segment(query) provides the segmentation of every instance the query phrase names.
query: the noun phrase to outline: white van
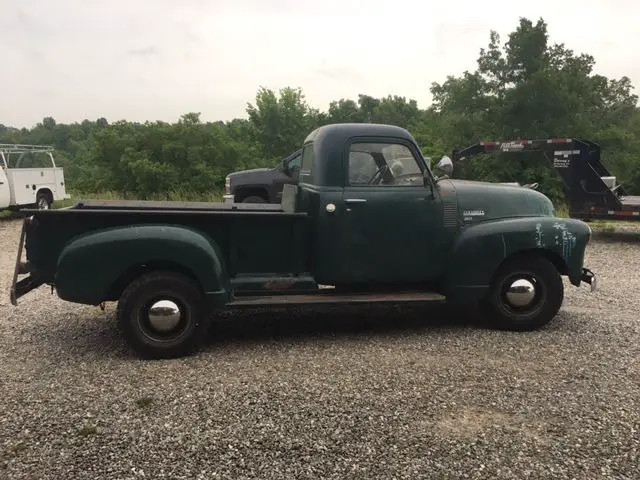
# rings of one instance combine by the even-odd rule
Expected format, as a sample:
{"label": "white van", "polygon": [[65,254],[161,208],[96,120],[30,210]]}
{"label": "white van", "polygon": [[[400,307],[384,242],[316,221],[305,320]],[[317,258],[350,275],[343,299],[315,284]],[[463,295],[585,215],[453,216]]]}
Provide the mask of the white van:
{"label": "white van", "polygon": [[55,166],[52,146],[13,144],[0,144],[0,209],[15,209],[27,206],[35,206],[39,209],[49,209],[55,201],[72,198],[66,192],[63,169]]}

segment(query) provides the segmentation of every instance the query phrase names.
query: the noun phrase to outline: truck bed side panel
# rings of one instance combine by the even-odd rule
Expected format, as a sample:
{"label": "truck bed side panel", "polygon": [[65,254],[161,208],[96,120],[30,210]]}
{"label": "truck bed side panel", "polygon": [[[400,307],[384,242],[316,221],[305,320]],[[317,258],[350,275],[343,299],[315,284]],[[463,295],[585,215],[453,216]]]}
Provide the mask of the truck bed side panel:
{"label": "truck bed side panel", "polygon": [[[29,262],[48,283],[55,283],[57,267],[62,251],[74,238],[111,228],[138,225],[183,226],[200,233],[212,240],[222,253],[223,262],[227,269],[226,275],[231,278],[241,273],[257,273],[302,272],[308,269],[304,237],[306,233],[306,216],[281,213],[248,215],[238,214],[219,214],[209,211],[159,211],[75,210],[47,210],[34,214],[34,222],[29,228],[25,247]],[[118,260],[118,252],[112,252],[113,257],[101,259],[107,269],[108,264]],[[99,264],[92,265],[99,276]],[[166,257],[175,257],[175,251]],[[124,243],[122,248],[129,248]]]}

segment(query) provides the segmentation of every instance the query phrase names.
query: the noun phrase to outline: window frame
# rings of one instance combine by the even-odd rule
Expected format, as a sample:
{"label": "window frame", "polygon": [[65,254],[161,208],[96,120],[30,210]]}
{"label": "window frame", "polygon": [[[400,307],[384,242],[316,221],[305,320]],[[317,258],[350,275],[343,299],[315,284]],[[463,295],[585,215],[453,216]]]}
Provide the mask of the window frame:
{"label": "window frame", "polygon": [[[313,141],[305,144],[303,146],[301,154],[301,162],[299,174],[299,179],[300,183],[313,184],[314,180],[313,175],[313,169],[315,161],[314,143]],[[306,169],[305,160],[305,153],[309,151],[312,152],[309,154],[310,158],[309,162],[308,169]]]}
{"label": "window frame", "polygon": [[426,164],[424,157],[414,143],[400,137],[377,136],[373,137],[362,136],[360,137],[353,137],[348,140],[345,145],[345,149],[343,153],[345,161],[343,163],[344,180],[343,184],[344,188],[359,188],[363,187],[368,188],[390,188],[406,188],[425,187],[423,182],[417,184],[385,185],[378,184],[374,185],[362,184],[353,186],[350,182],[350,155],[352,146],[358,144],[369,143],[393,145],[401,145],[407,148],[417,165],[424,179],[426,170],[429,183],[433,186],[435,181],[431,171]]}

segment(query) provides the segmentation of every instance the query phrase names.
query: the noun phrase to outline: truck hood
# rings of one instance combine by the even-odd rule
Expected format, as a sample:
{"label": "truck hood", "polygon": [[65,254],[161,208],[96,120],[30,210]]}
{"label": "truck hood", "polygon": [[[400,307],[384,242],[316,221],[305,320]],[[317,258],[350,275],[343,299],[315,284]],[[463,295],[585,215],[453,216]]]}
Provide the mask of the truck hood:
{"label": "truck hood", "polygon": [[250,175],[263,172],[269,171],[273,170],[270,168],[258,168],[254,169],[251,169],[234,172],[233,172],[229,174],[229,178],[232,178],[243,177],[246,175]]}
{"label": "truck hood", "polygon": [[502,218],[529,216],[555,216],[555,209],[549,198],[538,191],[518,186],[499,184],[494,183],[447,179],[441,180],[438,184],[448,183],[446,188],[455,190],[460,215],[465,223],[473,223]]}

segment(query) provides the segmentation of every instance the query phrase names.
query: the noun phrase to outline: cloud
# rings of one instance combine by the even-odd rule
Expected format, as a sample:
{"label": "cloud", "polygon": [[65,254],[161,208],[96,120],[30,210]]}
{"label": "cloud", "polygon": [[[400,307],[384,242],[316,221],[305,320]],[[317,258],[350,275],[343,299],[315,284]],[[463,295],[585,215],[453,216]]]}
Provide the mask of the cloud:
{"label": "cloud", "polygon": [[159,54],[160,53],[159,49],[155,46],[148,46],[143,48],[131,49],[126,52],[130,55],[139,56],[155,56]]}
{"label": "cloud", "polygon": [[[3,59],[10,69],[0,80],[0,91],[9,92],[0,103],[0,122],[17,126],[31,125],[49,115],[62,123],[90,118],[163,119],[173,121],[186,111],[201,111],[204,120],[225,120],[245,115],[246,101],[252,101],[260,84],[276,90],[288,86],[301,87],[311,106],[324,109],[333,99],[356,98],[359,92],[381,97],[392,93],[416,99],[423,108],[430,104],[429,84],[444,81],[447,75],[475,69],[479,48],[487,46],[491,28],[499,32],[503,40],[517,25],[519,15],[535,21],[541,16],[548,22],[551,43],[564,43],[576,53],[585,52],[595,56],[597,72],[613,78],[628,74],[636,84],[640,79],[640,52],[635,46],[640,40],[640,30],[634,27],[640,2],[628,0],[582,0],[580,8],[554,0],[540,0],[522,5],[504,0],[442,2],[433,4],[402,0],[324,0],[322,5],[292,0],[154,0],[152,12],[148,2],[125,0],[94,2],[83,0],[0,0],[4,8],[0,18],[0,45],[11,45],[3,50]],[[597,30],[583,27],[598,24]]]}
{"label": "cloud", "polygon": [[17,8],[16,11],[16,15],[18,22],[19,23],[23,25],[27,25],[29,17],[21,8]]}
{"label": "cloud", "polygon": [[330,79],[336,81],[340,82],[345,81],[358,81],[362,80],[362,75],[352,69],[345,67],[327,67],[323,65],[321,68],[316,68],[312,69],[313,72]]}

